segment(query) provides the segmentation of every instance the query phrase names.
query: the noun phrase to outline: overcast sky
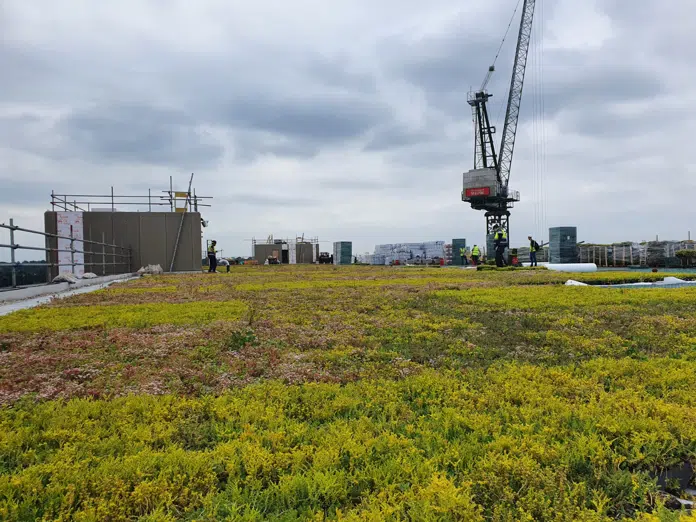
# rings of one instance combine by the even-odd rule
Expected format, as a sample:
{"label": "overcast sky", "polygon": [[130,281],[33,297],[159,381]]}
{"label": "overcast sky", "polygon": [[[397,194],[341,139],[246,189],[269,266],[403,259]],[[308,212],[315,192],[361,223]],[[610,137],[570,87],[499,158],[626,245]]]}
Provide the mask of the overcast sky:
{"label": "overcast sky", "polygon": [[[461,201],[462,172],[472,168],[473,134],[467,91],[480,84],[499,46],[518,0],[467,1],[455,0],[256,0],[118,0],[4,0],[0,10],[0,223],[12,217],[23,227],[42,228],[51,192],[98,193],[146,194],[167,189],[170,174],[181,191],[194,171],[197,194],[214,197],[206,236],[216,238],[225,255],[249,255],[251,237],[318,236],[322,241],[352,240],[356,252],[372,251],[376,243],[464,238],[482,244],[485,218]],[[696,106],[696,3],[692,0],[537,0],[537,16],[510,185],[523,194],[511,217],[512,244],[521,244],[529,233],[546,240],[549,226],[577,226],[580,240],[602,242],[663,238],[683,239],[694,226]],[[494,95],[490,109],[501,131],[519,12],[489,88]]]}

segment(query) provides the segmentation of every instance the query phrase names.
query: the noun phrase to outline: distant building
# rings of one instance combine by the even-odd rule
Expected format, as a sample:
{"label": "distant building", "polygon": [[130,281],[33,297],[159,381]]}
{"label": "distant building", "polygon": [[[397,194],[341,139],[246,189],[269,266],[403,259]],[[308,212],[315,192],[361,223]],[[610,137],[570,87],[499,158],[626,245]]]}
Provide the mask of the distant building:
{"label": "distant building", "polygon": [[313,264],[317,262],[319,257],[319,247],[318,240],[304,240],[300,238],[293,240],[275,240],[271,237],[266,243],[258,243],[252,239],[252,258],[260,264],[264,264],[267,259],[272,258],[277,259],[279,264]]}

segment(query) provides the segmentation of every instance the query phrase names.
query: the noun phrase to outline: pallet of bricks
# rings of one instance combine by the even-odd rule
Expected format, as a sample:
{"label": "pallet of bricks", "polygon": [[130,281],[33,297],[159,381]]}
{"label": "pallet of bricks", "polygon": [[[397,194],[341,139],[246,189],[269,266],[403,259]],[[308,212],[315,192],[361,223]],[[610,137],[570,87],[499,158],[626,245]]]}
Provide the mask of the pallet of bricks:
{"label": "pallet of bricks", "polygon": [[333,246],[333,261],[334,265],[348,265],[352,264],[353,260],[352,251],[352,242],[344,242],[335,242]]}

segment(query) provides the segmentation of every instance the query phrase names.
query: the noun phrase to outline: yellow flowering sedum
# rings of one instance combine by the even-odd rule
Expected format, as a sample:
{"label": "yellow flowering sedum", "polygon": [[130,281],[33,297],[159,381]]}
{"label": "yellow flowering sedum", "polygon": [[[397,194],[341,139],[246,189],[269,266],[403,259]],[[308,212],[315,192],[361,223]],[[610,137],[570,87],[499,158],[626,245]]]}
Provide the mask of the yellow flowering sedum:
{"label": "yellow flowering sedum", "polygon": [[[150,277],[0,318],[0,520],[308,520],[529,521],[694,520],[693,516],[673,514],[660,505],[651,473],[696,456],[696,290],[621,290],[563,286],[567,275],[538,271],[475,272],[456,269],[282,266],[278,267],[233,267],[230,273]],[[578,274],[586,282],[650,280],[654,274]]]}

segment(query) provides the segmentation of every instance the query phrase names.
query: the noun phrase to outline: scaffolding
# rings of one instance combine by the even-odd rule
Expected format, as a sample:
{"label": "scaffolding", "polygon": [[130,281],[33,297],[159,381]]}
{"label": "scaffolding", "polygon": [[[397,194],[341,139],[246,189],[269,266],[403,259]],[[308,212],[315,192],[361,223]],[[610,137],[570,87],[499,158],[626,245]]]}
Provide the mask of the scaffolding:
{"label": "scaffolding", "polygon": [[293,239],[287,237],[283,239],[276,239],[272,234],[267,237],[265,241],[260,241],[253,237],[250,240],[252,245],[252,249],[258,244],[263,244],[268,245],[279,244],[298,243],[306,244],[319,245],[320,242],[318,237],[305,238],[304,234],[297,236]]}
{"label": "scaffolding", "polygon": [[[197,196],[195,188],[189,187],[189,191],[176,191],[173,187],[173,181],[171,177],[169,189],[160,191],[161,195],[153,194],[150,188],[147,195],[118,195],[114,193],[114,186],[110,187],[110,194],[59,194],[54,191],[51,192],[51,207],[53,211],[65,211],[86,212],[91,211],[116,212],[118,207],[128,206],[130,211],[139,211],[199,212],[199,208],[212,206],[205,200],[212,200],[214,197]],[[168,206],[168,210],[161,208]]]}

